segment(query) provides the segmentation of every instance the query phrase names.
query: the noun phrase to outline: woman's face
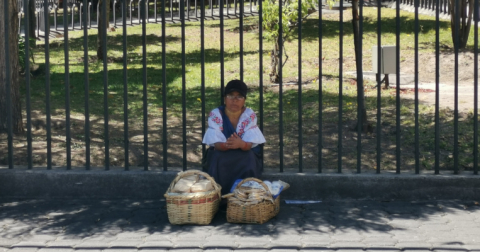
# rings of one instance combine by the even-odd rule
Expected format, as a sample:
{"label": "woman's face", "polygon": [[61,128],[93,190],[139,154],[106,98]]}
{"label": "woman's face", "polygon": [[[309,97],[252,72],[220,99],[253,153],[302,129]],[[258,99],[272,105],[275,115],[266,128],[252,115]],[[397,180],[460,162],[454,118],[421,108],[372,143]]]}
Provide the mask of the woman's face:
{"label": "woman's face", "polygon": [[226,107],[229,111],[233,112],[237,112],[241,111],[245,103],[245,98],[238,92],[234,91],[226,95],[224,99]]}

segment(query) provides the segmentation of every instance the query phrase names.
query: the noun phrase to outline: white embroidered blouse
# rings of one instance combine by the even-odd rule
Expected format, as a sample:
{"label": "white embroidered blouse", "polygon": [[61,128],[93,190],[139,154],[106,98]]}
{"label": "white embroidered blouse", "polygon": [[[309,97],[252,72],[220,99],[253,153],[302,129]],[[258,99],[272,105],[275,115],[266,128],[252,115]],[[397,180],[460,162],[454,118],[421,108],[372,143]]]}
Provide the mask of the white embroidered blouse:
{"label": "white embroidered blouse", "polygon": [[[266,142],[265,138],[260,130],[257,125],[257,119],[256,115],[252,109],[246,108],[244,112],[240,116],[236,129],[237,134],[241,137],[243,141],[247,142],[252,143],[252,148],[258,145]],[[223,121],[222,116],[219,109],[217,108],[210,112],[208,119],[208,129],[207,129],[203,139],[203,143],[213,147],[216,142],[226,142],[226,138],[223,132]]]}

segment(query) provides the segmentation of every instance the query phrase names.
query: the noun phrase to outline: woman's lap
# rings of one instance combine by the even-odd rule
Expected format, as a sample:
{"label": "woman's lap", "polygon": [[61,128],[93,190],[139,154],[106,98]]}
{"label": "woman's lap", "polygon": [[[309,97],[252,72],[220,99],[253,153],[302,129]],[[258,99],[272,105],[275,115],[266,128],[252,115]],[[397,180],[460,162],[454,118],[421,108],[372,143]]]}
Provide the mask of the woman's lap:
{"label": "woman's lap", "polygon": [[257,156],[251,151],[234,150],[224,151],[212,150],[208,152],[207,160],[208,158],[208,174],[214,178],[216,182],[222,186],[222,194],[225,194],[229,192],[231,187],[236,179],[243,179],[249,177],[261,177],[261,162]]}

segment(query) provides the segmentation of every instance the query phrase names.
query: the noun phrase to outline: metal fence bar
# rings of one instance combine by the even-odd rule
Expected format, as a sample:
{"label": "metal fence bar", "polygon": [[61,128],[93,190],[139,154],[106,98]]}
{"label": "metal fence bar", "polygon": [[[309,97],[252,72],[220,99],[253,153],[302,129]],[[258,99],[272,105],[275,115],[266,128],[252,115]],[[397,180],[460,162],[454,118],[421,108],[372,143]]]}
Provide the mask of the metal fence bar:
{"label": "metal fence bar", "polygon": [[381,57],[382,50],[381,45],[382,47],[381,38],[381,0],[377,0],[377,21],[378,19],[377,26],[377,104],[376,139],[376,173],[380,173],[381,165],[381,82],[382,82],[380,77],[382,72],[381,68],[382,56]]}
{"label": "metal fence bar", "polygon": [[282,16],[283,10],[282,2],[283,1],[279,0],[279,38],[278,36],[279,42],[279,70],[278,74],[279,76],[279,131],[280,165],[280,172],[283,172],[284,168],[284,160],[283,155],[284,157],[283,140],[283,68],[282,64],[283,60],[282,54],[283,50],[283,29]]}
{"label": "metal fence bar", "polygon": [[319,52],[318,65],[319,63],[318,74],[318,89],[319,87],[318,96],[318,108],[319,106],[318,113],[318,155],[317,153],[318,158],[317,163],[318,161],[318,172],[322,174],[323,167],[323,163],[322,161],[323,157],[322,153],[323,147],[323,129],[322,131],[323,125],[323,94],[322,63],[323,59],[322,58],[322,51],[323,53],[322,46],[323,48],[322,37],[323,19],[321,7],[322,5],[322,0],[318,0],[319,12],[319,22],[318,26],[319,42],[318,46]]}
{"label": "metal fence bar", "polygon": [[435,100],[435,165],[434,170],[435,170],[434,174],[439,174],[440,150],[439,146],[440,136],[440,118],[439,113],[440,109],[439,105],[440,101],[439,96],[440,98],[440,87],[439,83],[440,79],[440,62],[439,58],[440,46],[439,38],[440,40],[439,21],[439,0],[436,0],[437,5],[436,12],[436,23],[435,28],[436,32],[435,47],[435,56],[436,58],[435,63],[436,67],[435,80],[436,85]]}
{"label": "metal fence bar", "polygon": [[[225,49],[224,44],[224,14],[223,12],[224,0],[219,0],[220,2],[220,69],[221,67],[220,72],[221,92],[221,105],[224,105],[224,86],[225,70],[224,53]],[[211,2],[212,14],[212,18],[213,16],[213,0]]]}
{"label": "metal fence bar", "polygon": [[25,19],[24,23],[25,39],[25,72],[26,94],[26,104],[27,126],[27,149],[28,165],[28,169],[32,169],[33,165],[32,160],[33,162],[33,156],[32,154],[33,150],[32,141],[32,134],[31,111],[31,88],[30,84],[31,81],[30,74],[30,30],[29,23],[30,19],[29,2],[28,0],[24,0],[24,15]]}
{"label": "metal fence bar", "polygon": [[401,47],[400,38],[401,31],[400,14],[400,5],[397,0],[396,7],[396,130],[397,134],[396,135],[396,173],[400,175],[401,165],[402,165],[401,160],[401,120],[401,111],[400,80],[400,45]]}
{"label": "metal fence bar", "polygon": [[[361,169],[362,161],[361,157],[362,151],[362,144],[361,142],[362,138],[363,122],[364,94],[363,69],[362,64],[358,64],[357,75],[357,83],[358,87],[357,90],[359,92],[357,95],[358,110],[357,113],[358,120],[357,121],[357,173],[361,173]],[[360,12],[358,17],[359,19],[358,47],[357,51],[362,52],[362,45],[363,42],[361,34],[363,34],[363,8],[364,0],[360,0],[359,9],[360,7]],[[362,53],[358,53],[357,55],[359,58],[359,62],[363,62]]]}
{"label": "metal fence bar", "polygon": [[418,1],[420,0],[415,0],[415,38],[414,42],[415,50],[414,62],[415,74],[415,81],[414,79],[415,85],[415,173],[419,175],[419,119],[418,115],[419,111],[419,105],[418,86],[419,82],[418,73],[418,53],[419,47],[418,43],[419,27],[419,16],[418,8],[419,4]]}
{"label": "metal fence bar", "polygon": [[5,48],[5,53],[6,67],[5,71],[6,75],[5,79],[7,111],[7,120],[8,142],[8,161],[9,169],[14,169],[13,160],[13,132],[12,119],[11,86],[12,86],[10,58],[10,48],[9,41],[10,43],[9,20],[9,0],[4,0],[4,14]]}
{"label": "metal fence bar", "polygon": [[186,119],[187,121],[186,114],[186,66],[185,68],[186,63],[185,52],[186,54],[185,43],[185,8],[184,1],[180,0],[180,7],[181,11],[180,15],[181,21],[181,31],[182,63],[182,123],[183,131],[182,129],[183,135],[183,160],[182,158],[183,166],[183,171],[187,170],[187,147],[186,124]]}
{"label": "metal fence bar", "polygon": [[139,0],[140,9],[141,13],[142,29],[142,59],[143,67],[142,71],[143,91],[143,121],[144,125],[143,126],[144,140],[143,144],[144,148],[144,157],[143,155],[144,170],[147,171],[148,169],[148,145],[149,141],[148,136],[148,106],[147,95],[148,97],[147,90],[147,56],[146,33],[146,18],[147,14],[146,11],[146,7],[147,0],[143,0],[141,5]]}
{"label": "metal fence bar", "polygon": [[167,157],[168,153],[167,146],[167,109],[166,105],[167,101],[166,97],[167,91],[167,82],[166,59],[166,19],[165,10],[166,6],[165,1],[167,0],[162,0],[162,23],[161,27],[162,31],[162,39],[161,37],[162,45],[162,78],[163,76],[162,85],[162,113],[163,119],[162,134],[163,156],[163,171],[167,171],[168,160]]}
{"label": "metal fence bar", "polygon": [[476,176],[478,173],[478,52],[479,54],[478,45],[478,31],[479,9],[479,1],[475,0],[474,5],[474,21],[475,19],[474,28],[474,116],[473,120],[474,128],[474,132],[473,139],[474,137],[473,145],[474,143],[473,150],[474,164],[473,171]]}
{"label": "metal fence bar", "polygon": [[302,1],[298,0],[298,147],[299,155],[298,153],[299,163],[299,172],[303,172],[303,150],[302,148],[303,144],[302,137],[303,139],[302,130],[302,43],[301,45],[302,37]]}
{"label": "metal fence bar", "polygon": [[83,29],[84,35],[83,39],[84,57],[84,79],[85,111],[85,130],[84,128],[85,134],[85,165],[86,170],[90,170],[90,150],[91,152],[90,143],[90,127],[89,94],[89,66],[88,59],[89,61],[88,50],[88,37],[87,16],[88,0],[83,0],[83,8],[84,22]]}
{"label": "metal fence bar", "polygon": [[[200,13],[201,15],[200,19],[201,47],[201,99],[202,103],[201,107],[202,121],[202,138],[205,134],[206,130],[205,123],[206,119],[205,112],[206,114],[205,99],[205,31],[204,27],[205,21],[205,5],[204,0],[201,0],[201,9]],[[206,146],[205,144],[202,144],[202,160],[205,158]]]}
{"label": "metal fence bar", "polygon": [[157,8],[157,0],[154,0],[154,13],[155,23],[159,22],[158,21]]}
{"label": "metal fence bar", "polygon": [[460,44],[459,36],[460,10],[459,1],[455,1],[455,33],[454,31],[455,37],[454,50],[455,54],[454,67],[454,175],[459,173],[458,167],[459,163],[458,134],[458,116],[459,118],[458,111],[458,78],[459,70],[458,66],[459,62],[458,56],[459,50],[459,42]]}
{"label": "metal fence bar", "polygon": [[127,0],[122,0],[122,22],[123,56],[123,86],[124,118],[124,162],[125,170],[128,171],[129,169],[129,135],[128,128],[129,130],[128,115],[128,83],[127,76],[128,78],[127,65],[128,60],[127,53],[127,23],[126,16]]}
{"label": "metal fence bar", "polygon": [[[46,138],[47,142],[47,169],[52,169],[52,149],[51,126],[51,103],[50,98],[51,94],[50,87],[50,66],[49,43],[49,36],[45,36],[45,75],[46,109],[46,124],[47,134]],[[49,26],[49,16],[44,14],[45,22],[45,29],[48,30]],[[45,5],[44,7],[45,13],[49,13],[47,11],[48,7]],[[47,30],[45,34],[48,34]]]}
{"label": "metal fence bar", "polygon": [[[263,81],[263,16],[262,1],[259,1],[259,7],[258,11],[259,15],[259,66],[259,95],[260,99],[259,104],[260,112],[259,110],[260,116],[260,120],[259,127],[262,132],[263,132],[264,126],[264,104]],[[262,144],[260,148],[261,148],[261,156],[264,157],[264,145]],[[261,165],[263,169],[264,163],[264,158],[261,159]],[[228,3],[227,1],[227,5],[228,7]]]}
{"label": "metal fence bar", "polygon": [[[69,45],[68,26],[67,22],[64,22],[64,57],[65,61],[64,66],[65,72],[64,76],[65,96],[65,110],[66,116],[65,120],[66,138],[66,152],[67,170],[71,170],[71,145],[70,122],[70,90],[69,67]],[[63,4],[64,16],[68,11],[68,1],[64,0]],[[72,6],[72,30],[73,28],[74,6]],[[49,16],[48,12],[46,12],[45,16]],[[49,28],[45,27],[46,32]],[[49,4],[45,3],[47,6]],[[45,34],[48,36],[48,33]]]}
{"label": "metal fence bar", "polygon": [[244,64],[243,49],[244,51],[243,42],[243,33],[244,25],[243,27],[244,17],[244,0],[240,0],[240,4],[241,8],[240,7],[240,12],[239,23],[240,21],[239,28],[239,34],[240,46],[239,50],[240,56],[240,80],[243,81],[244,79]]}
{"label": "metal fence bar", "polygon": [[343,23],[344,19],[343,10],[343,1],[340,1],[340,9],[339,13],[340,17],[339,28],[339,93],[338,124],[338,148],[337,146],[338,152],[338,173],[342,173],[343,140],[343,124],[342,120],[343,112],[343,40],[344,30]]}
{"label": "metal fence bar", "polygon": [[101,34],[102,38],[103,60],[103,74],[104,96],[104,133],[105,155],[105,170],[110,170],[109,148],[110,150],[109,141],[109,125],[108,102],[108,66],[106,41],[107,39],[107,22],[108,18],[106,14],[106,8],[107,8],[105,0],[102,0],[102,14],[103,18],[102,27],[100,27]]}

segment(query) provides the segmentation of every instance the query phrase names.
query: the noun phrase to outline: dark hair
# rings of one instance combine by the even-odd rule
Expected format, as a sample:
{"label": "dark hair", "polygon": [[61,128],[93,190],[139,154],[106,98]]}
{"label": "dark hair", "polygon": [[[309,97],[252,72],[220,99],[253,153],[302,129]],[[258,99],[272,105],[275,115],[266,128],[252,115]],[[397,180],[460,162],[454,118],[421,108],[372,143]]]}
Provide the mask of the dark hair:
{"label": "dark hair", "polygon": [[225,88],[224,94],[226,95],[230,93],[235,91],[239,93],[244,97],[246,98],[247,92],[247,88],[246,84],[242,81],[238,80],[232,80],[228,82]]}

